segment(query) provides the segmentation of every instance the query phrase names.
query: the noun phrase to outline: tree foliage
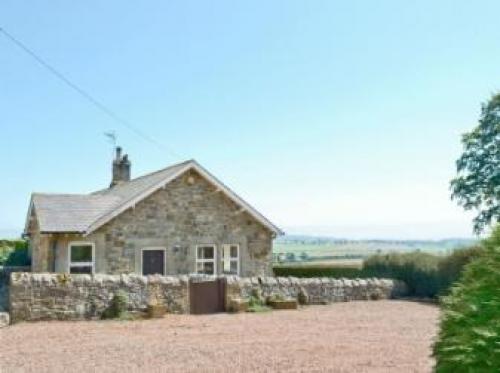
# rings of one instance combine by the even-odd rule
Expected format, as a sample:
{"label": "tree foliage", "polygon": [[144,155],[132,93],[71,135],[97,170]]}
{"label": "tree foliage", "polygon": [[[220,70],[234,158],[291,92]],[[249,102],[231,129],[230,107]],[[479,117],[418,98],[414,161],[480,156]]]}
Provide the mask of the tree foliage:
{"label": "tree foliage", "polygon": [[0,266],[4,265],[7,266],[26,266],[30,264],[30,259],[28,253],[28,242],[24,240],[0,240]]}
{"label": "tree foliage", "polygon": [[500,93],[493,96],[488,103],[483,104],[478,126],[463,136],[462,142],[464,146],[464,152],[457,161],[457,177],[451,183],[452,197],[467,210],[477,210],[478,214],[474,219],[474,229],[476,233],[480,233],[489,225],[500,220]]}

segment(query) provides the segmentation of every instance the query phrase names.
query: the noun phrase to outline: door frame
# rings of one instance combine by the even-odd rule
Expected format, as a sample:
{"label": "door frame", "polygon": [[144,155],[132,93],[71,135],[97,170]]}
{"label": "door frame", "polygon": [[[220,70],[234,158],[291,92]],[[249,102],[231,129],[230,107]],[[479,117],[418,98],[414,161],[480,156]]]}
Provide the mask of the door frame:
{"label": "door frame", "polygon": [[143,277],[144,276],[143,269],[143,257],[144,251],[163,251],[164,253],[164,260],[163,267],[164,271],[162,276],[166,276],[167,266],[167,252],[166,247],[143,247],[142,249],[141,247],[140,258],[140,273]]}

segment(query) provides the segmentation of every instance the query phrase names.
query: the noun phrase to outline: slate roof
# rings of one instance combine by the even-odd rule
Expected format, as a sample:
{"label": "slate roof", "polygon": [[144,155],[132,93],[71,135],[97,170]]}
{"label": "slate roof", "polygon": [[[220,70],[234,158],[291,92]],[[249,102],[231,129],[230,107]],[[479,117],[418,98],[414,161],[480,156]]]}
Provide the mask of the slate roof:
{"label": "slate roof", "polygon": [[32,203],[35,209],[40,229],[43,232],[84,232],[96,220],[119,203],[120,199],[117,197],[109,195],[104,196],[100,195],[54,194],[42,194],[36,193],[32,195]]}
{"label": "slate roof", "polygon": [[25,231],[27,233],[30,216],[33,208],[38,219],[40,231],[44,233],[77,233],[89,234],[113,218],[134,205],[188,170],[194,168],[223,191],[229,197],[271,230],[278,234],[282,234],[282,231],[249,205],[202,167],[195,160],[189,160],[137,178],[125,183],[89,194],[50,194],[36,193],[32,195]]}

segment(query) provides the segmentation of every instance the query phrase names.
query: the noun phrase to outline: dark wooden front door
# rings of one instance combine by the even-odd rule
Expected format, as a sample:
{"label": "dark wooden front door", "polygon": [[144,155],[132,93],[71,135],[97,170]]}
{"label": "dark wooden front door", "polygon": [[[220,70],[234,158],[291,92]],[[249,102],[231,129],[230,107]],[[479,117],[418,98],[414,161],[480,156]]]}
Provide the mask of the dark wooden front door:
{"label": "dark wooden front door", "polygon": [[190,312],[193,314],[205,314],[221,312],[225,312],[225,296],[226,284],[225,279],[217,279],[215,280],[210,280],[198,282],[194,281],[190,281]]}
{"label": "dark wooden front door", "polygon": [[156,274],[165,275],[165,251],[160,249],[156,250],[142,250],[142,271],[143,275],[151,275]]}

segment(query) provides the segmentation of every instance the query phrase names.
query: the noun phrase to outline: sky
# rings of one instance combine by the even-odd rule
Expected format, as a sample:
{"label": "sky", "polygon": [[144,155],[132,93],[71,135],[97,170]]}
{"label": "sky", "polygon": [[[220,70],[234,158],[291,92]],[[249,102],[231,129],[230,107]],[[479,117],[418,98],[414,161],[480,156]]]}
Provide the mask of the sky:
{"label": "sky", "polygon": [[31,192],[89,193],[110,184],[112,147],[103,134],[113,130],[132,161],[133,177],[193,157],[286,232],[355,238],[432,239],[472,236],[471,216],[450,200],[449,182],[455,173],[455,161],[461,153],[460,135],[477,125],[481,104],[500,88],[500,1],[259,1],[245,2],[223,1],[63,1],[3,0],[0,6],[0,25],[71,80],[156,142],[148,141],[106,115],[50,73],[0,33],[0,237],[21,233]]}

